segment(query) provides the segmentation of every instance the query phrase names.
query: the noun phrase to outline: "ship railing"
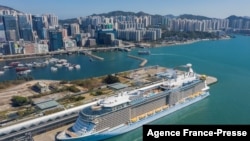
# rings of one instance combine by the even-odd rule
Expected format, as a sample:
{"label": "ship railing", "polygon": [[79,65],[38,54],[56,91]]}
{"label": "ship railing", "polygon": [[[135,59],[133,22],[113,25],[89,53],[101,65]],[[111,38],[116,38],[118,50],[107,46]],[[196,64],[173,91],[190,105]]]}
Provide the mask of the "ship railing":
{"label": "ship railing", "polygon": [[169,107],[169,105],[166,105],[162,106],[153,110],[152,110],[148,112],[135,117],[131,119],[130,118],[130,123],[134,123],[138,121],[153,115],[164,110],[168,109]]}
{"label": "ship railing", "polygon": [[72,132],[67,129],[66,131],[65,129],[65,134],[71,137],[77,137],[77,134],[76,134]]}
{"label": "ship railing", "polygon": [[190,83],[184,85],[179,88],[182,90],[184,90],[189,88],[196,84],[201,82],[202,81],[198,79],[196,80],[195,80]]}
{"label": "ship railing", "polygon": [[91,121],[97,117],[97,116],[90,115],[86,114],[82,111],[80,113],[82,118],[86,120],[87,121]]}
{"label": "ship railing", "polygon": [[[174,87],[168,90],[166,90],[156,95],[153,95],[149,97],[145,97],[145,103],[147,99],[152,99],[153,98],[154,99],[160,97],[166,96],[170,94],[171,93],[173,93],[181,91],[180,87]],[[201,82],[202,81],[199,80],[195,81],[191,84],[184,86],[185,87],[193,85]],[[134,104],[138,104],[136,103],[131,103]]]}

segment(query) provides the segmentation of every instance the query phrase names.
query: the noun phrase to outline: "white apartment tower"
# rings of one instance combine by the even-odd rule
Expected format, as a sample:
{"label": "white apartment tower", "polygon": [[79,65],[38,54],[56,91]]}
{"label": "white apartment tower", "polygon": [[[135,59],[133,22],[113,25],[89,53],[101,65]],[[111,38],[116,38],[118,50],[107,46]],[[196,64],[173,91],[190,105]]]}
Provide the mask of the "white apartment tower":
{"label": "white apartment tower", "polygon": [[70,28],[72,36],[73,35],[81,33],[80,32],[79,24],[75,23],[71,24],[70,23]]}

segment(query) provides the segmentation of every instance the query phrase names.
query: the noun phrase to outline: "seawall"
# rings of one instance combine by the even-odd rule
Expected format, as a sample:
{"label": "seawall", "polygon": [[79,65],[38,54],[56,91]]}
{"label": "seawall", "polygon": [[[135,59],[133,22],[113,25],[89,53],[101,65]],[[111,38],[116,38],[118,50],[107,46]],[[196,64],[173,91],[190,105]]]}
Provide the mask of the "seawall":
{"label": "seawall", "polygon": [[128,57],[133,58],[139,60],[141,60],[142,61],[139,66],[142,67],[147,63],[147,59],[141,58],[136,56],[130,55],[128,55]]}

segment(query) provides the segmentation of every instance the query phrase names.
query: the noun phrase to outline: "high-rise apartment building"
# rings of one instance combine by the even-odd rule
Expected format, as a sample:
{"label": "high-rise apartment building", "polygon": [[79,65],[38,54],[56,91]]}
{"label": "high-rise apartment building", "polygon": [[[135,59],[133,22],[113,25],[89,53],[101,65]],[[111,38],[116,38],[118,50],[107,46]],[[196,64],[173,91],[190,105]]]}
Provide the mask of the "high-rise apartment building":
{"label": "high-rise apartment building", "polygon": [[70,32],[72,36],[80,33],[80,31],[79,24],[75,23],[71,24],[70,25],[70,31],[72,32]]}
{"label": "high-rise apartment building", "polygon": [[19,14],[18,17],[18,22],[19,28],[20,38],[21,38],[25,41],[33,41],[32,27],[30,19],[30,15],[26,14]]}
{"label": "high-rise apartment building", "polygon": [[55,51],[61,49],[62,49],[63,45],[63,41],[62,32],[55,30],[50,30],[49,33],[49,51]]}
{"label": "high-rise apartment building", "polygon": [[4,27],[7,41],[15,41],[19,40],[19,31],[18,26],[17,17],[12,15],[4,15],[3,18]]}
{"label": "high-rise apartment building", "polygon": [[0,42],[2,42],[6,41],[5,31],[4,27],[3,18],[0,14]]}
{"label": "high-rise apartment building", "polygon": [[36,31],[37,35],[39,39],[44,39],[43,32],[43,20],[42,16],[40,16],[32,15],[32,18],[33,30]]}

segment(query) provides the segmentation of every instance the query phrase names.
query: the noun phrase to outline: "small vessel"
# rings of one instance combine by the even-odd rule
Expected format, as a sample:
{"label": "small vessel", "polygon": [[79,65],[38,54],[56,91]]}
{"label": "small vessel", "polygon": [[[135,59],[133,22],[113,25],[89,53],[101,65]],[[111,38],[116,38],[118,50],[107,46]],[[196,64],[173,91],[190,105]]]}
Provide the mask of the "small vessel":
{"label": "small vessel", "polygon": [[140,55],[150,55],[151,54],[150,50],[139,50],[138,53]]}
{"label": "small vessel", "polygon": [[63,63],[62,65],[65,67],[69,67],[70,65],[70,63]]}
{"label": "small vessel", "polygon": [[26,63],[25,66],[30,67],[34,66],[33,65],[32,63]]}
{"label": "small vessel", "polygon": [[24,67],[25,65],[20,63],[16,66],[19,67]]}
{"label": "small vessel", "polygon": [[11,62],[9,65],[9,66],[16,67],[17,67],[20,62]]}
{"label": "small vessel", "polygon": [[17,72],[17,74],[22,75],[26,75],[30,73],[32,71],[29,69],[26,70]]}
{"label": "small vessel", "polygon": [[49,61],[49,63],[54,63],[58,61],[60,59],[54,58],[50,58]]}
{"label": "small vessel", "polygon": [[51,69],[51,71],[57,71],[59,69],[57,68],[52,66]]}
{"label": "small vessel", "polygon": [[15,68],[16,72],[17,72],[29,70],[29,67],[17,67]]}
{"label": "small vessel", "polygon": [[3,69],[8,69],[12,68],[12,66],[4,66]]}
{"label": "small vessel", "polygon": [[49,61],[47,60],[46,59],[43,63],[47,65],[49,64]]}
{"label": "small vessel", "polygon": [[62,67],[63,65],[59,63],[55,64],[56,67]]}
{"label": "small vessel", "polygon": [[69,70],[73,70],[74,67],[71,65],[68,67]]}
{"label": "small vessel", "polygon": [[80,69],[81,68],[79,64],[78,64],[74,66],[76,69]]}
{"label": "small vessel", "polygon": [[64,64],[62,63],[67,63],[67,60],[65,59],[61,59],[57,61],[59,63]]}
{"label": "small vessel", "polygon": [[0,75],[4,74],[4,71],[0,71]]}
{"label": "small vessel", "polygon": [[38,68],[45,67],[47,65],[45,63],[35,62],[34,62],[32,66],[34,68]]}

